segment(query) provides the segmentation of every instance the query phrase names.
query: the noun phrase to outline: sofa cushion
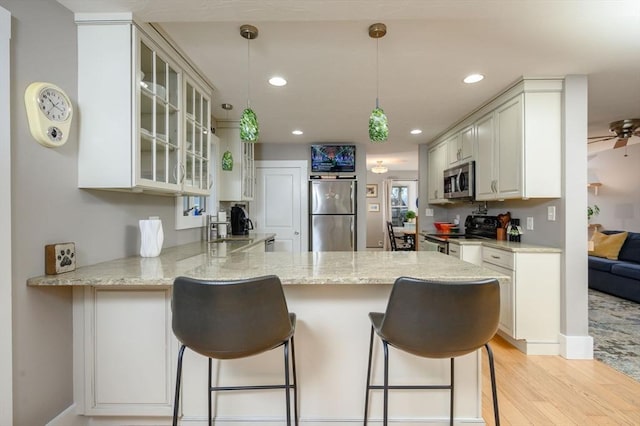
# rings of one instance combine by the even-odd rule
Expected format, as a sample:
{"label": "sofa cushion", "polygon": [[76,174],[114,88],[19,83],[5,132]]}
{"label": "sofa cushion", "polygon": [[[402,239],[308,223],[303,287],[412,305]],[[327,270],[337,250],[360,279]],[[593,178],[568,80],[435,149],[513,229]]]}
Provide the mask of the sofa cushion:
{"label": "sofa cushion", "polygon": [[633,262],[640,263],[640,233],[629,232],[625,241],[618,255],[618,259],[621,260]]}
{"label": "sofa cushion", "polygon": [[589,269],[593,269],[605,272],[611,272],[612,266],[620,262],[619,261],[606,259],[606,258],[597,257],[593,256],[588,256],[588,265]]}
{"label": "sofa cushion", "polygon": [[617,260],[619,252],[623,245],[627,237],[628,233],[624,232],[613,234],[606,234],[595,231],[592,238],[594,245],[594,251],[589,251],[589,255],[594,256],[603,257],[608,259]]}
{"label": "sofa cushion", "polygon": [[[629,278],[637,280],[640,280],[640,264],[622,262],[618,262],[612,266],[611,271],[612,274]],[[638,284],[640,287],[640,282]]]}

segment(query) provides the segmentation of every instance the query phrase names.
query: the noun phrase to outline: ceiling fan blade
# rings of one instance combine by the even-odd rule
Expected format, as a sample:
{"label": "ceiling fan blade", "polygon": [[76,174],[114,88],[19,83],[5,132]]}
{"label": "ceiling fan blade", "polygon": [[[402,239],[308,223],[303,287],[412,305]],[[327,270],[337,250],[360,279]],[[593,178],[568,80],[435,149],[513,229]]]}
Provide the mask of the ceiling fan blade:
{"label": "ceiling fan blade", "polygon": [[588,144],[593,143],[611,140],[616,138],[616,136],[602,136],[598,137],[592,137],[588,138]]}
{"label": "ceiling fan blade", "polygon": [[617,140],[613,148],[615,149],[618,148],[624,147],[627,145],[628,139],[629,138],[621,138]]}

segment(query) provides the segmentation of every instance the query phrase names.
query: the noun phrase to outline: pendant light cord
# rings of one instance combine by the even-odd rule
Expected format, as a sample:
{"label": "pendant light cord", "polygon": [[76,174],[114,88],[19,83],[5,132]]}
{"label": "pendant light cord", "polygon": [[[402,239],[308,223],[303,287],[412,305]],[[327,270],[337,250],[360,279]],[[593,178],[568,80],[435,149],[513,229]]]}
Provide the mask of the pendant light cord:
{"label": "pendant light cord", "polygon": [[250,108],[250,38],[247,38],[247,108]]}
{"label": "pendant light cord", "polygon": [[379,38],[376,38],[376,109],[379,108]]}

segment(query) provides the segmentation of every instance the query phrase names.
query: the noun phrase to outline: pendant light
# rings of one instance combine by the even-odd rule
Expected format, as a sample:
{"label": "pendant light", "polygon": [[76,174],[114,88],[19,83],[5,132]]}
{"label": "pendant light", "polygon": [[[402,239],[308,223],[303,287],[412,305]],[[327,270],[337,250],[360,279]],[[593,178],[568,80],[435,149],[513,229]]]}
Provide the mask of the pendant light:
{"label": "pendant light", "polygon": [[254,26],[245,24],[240,27],[240,33],[243,38],[247,39],[247,108],[243,111],[240,122],[240,137],[242,141],[249,142],[257,142],[259,134],[259,129],[257,117],[255,113],[250,106],[250,40],[258,38],[258,29]]}
{"label": "pendant light", "polygon": [[382,23],[371,24],[369,28],[369,36],[376,39],[376,106],[372,112],[369,119],[369,137],[372,142],[385,142],[388,138],[388,120],[383,110],[379,106],[379,98],[378,94],[379,88],[379,55],[378,40],[386,35],[386,25]]}
{"label": "pendant light", "polygon": [[[233,171],[233,157],[231,152],[229,149],[229,138],[227,138],[227,145],[226,150],[223,154],[222,159],[222,171]],[[221,106],[226,112],[226,117],[228,122],[228,112],[233,109],[233,105],[224,102]]]}
{"label": "pendant light", "polygon": [[382,165],[383,162],[381,161],[376,161],[376,166],[372,167],[371,170],[373,173],[380,174],[385,173],[389,170],[388,169],[387,167]]}

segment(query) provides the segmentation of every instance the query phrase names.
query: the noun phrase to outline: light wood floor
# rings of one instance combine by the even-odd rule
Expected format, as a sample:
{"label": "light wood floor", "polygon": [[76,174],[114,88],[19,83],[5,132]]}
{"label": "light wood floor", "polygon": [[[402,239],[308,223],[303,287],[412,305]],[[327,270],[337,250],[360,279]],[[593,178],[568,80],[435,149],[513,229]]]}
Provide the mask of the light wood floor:
{"label": "light wood floor", "polygon": [[[558,356],[527,356],[497,336],[490,344],[494,352],[501,426],[518,425],[640,425],[640,383],[596,360],[568,360]],[[484,357],[483,374],[483,416],[488,425],[494,425],[490,380],[486,351],[483,350]]]}

